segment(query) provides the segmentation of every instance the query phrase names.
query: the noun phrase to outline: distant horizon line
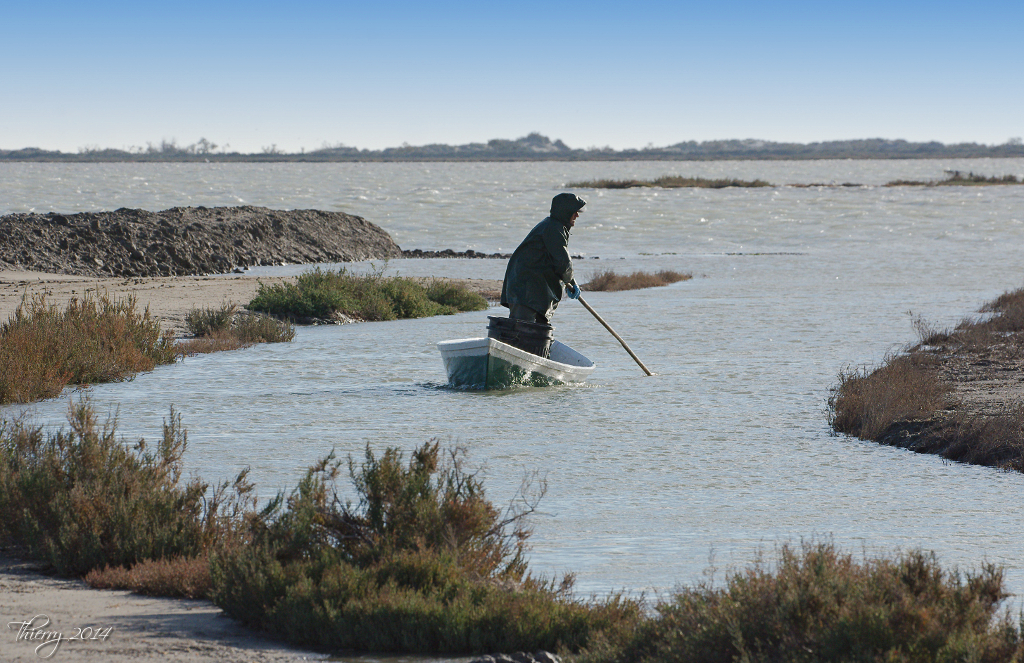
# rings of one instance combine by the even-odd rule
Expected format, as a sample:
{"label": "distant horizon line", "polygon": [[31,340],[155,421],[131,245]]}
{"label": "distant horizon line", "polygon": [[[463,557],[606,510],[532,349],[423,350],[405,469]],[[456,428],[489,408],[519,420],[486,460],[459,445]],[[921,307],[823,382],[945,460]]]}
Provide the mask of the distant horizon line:
{"label": "distant horizon line", "polygon": [[10,150],[0,148],[0,161],[53,161],[108,162],[129,161],[426,161],[591,160],[676,160],[896,158],[989,157],[1024,157],[1024,139],[1014,137],[1001,144],[986,144],[973,142],[945,143],[938,141],[915,142],[902,139],[867,138],[808,142],[804,143],[749,139],[688,140],[661,147],[626,148],[619,150],[609,147],[571,148],[560,139],[553,140],[537,132],[515,139],[494,139],[457,145],[434,143],[415,146],[404,143],[400,146],[374,149],[325,144],[311,151],[287,152],[278,149],[276,144],[264,147],[258,152],[228,151],[230,144],[220,145],[204,138],[180,147],[175,139],[141,147],[116,148],[82,147],[75,152],[28,147]]}

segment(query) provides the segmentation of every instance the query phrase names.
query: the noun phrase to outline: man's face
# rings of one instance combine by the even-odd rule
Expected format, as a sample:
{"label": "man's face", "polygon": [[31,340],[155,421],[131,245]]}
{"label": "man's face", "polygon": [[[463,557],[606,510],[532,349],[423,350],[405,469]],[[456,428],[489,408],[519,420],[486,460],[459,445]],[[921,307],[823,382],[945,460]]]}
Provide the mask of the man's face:
{"label": "man's face", "polygon": [[576,211],[578,212],[574,212],[570,218],[569,223],[569,227],[571,228],[575,226],[575,221],[579,218],[581,211]]}

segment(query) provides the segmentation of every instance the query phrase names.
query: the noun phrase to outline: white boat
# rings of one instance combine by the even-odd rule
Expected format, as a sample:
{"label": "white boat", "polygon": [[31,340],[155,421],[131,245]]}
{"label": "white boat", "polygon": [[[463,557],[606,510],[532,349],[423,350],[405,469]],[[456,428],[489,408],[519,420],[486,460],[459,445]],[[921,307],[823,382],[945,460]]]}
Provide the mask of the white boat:
{"label": "white boat", "polygon": [[595,368],[594,362],[559,341],[552,341],[548,359],[539,356],[489,337],[443,341],[437,344],[443,359],[451,387],[490,389],[506,389],[516,386],[548,386],[561,383],[582,382]]}

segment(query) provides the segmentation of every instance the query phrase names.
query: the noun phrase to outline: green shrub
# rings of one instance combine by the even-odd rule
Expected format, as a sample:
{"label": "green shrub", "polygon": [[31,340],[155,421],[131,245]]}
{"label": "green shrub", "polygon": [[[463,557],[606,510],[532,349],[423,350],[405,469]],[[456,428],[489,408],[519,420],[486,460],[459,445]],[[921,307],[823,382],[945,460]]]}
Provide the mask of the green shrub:
{"label": "green shrub", "polygon": [[125,380],[138,372],[151,370],[158,364],[172,363],[177,357],[173,339],[161,332],[159,322],[151,318],[147,308],[142,314],[137,311],[135,298],[112,299],[105,293],[96,298],[87,296],[82,299],[73,298],[64,309],[48,304],[43,296],[23,300],[11,318],[0,327],[0,403],[25,402],[57,396],[67,384],[85,384]]}
{"label": "green shrub", "polygon": [[279,500],[280,509],[253,534],[251,545],[226,549],[212,557],[213,598],[227,613],[248,624],[276,632],[294,643],[308,646],[383,651],[454,653],[546,649],[578,649],[601,630],[630,630],[640,616],[639,604],[616,597],[599,604],[587,604],[570,598],[571,576],[557,586],[527,576],[523,552],[529,532],[523,518],[534,509],[544,488],[521,490],[522,507],[502,513],[486,500],[478,478],[464,469],[461,454],[454,450],[441,458],[437,442],[417,449],[406,467],[400,452],[392,447],[378,459],[367,449],[365,462],[358,469],[350,458],[349,473],[360,499],[357,505],[341,503],[334,488],[339,466],[330,456],[312,468],[287,501]]}
{"label": "green shrub", "polygon": [[365,275],[350,274],[343,266],[336,271],[324,270],[319,267],[298,276],[295,283],[268,285],[260,283],[258,292],[247,308],[281,317],[329,319],[339,314],[364,320],[391,320],[401,318],[414,318],[456,313],[462,311],[487,309],[487,302],[483,297],[469,291],[463,286],[446,282],[434,282],[425,286],[413,279],[400,277],[384,277],[382,268]]}
{"label": "green shrub", "polygon": [[1024,654],[1020,633],[1006,613],[998,614],[1000,604],[1007,598],[1001,570],[986,563],[978,573],[945,572],[933,556],[916,550],[887,559],[856,561],[830,544],[805,544],[798,550],[784,544],[775,569],[761,563],[729,576],[723,588],[716,588],[710,582],[680,591],[657,607],[657,616],[645,623],[633,636],[617,642],[602,642],[580,659],[581,663],[732,663],[736,661],[904,661],[908,662],[969,661],[1000,663],[1019,661]]}
{"label": "green shrub", "polygon": [[208,497],[208,485],[195,478],[183,483],[181,459],[187,445],[187,436],[173,408],[156,448],[148,451],[142,439],[131,449],[116,437],[116,419],[100,427],[90,406],[82,402],[69,411],[69,428],[44,436],[41,428],[34,428],[17,421],[0,421],[0,533],[4,540],[24,547],[32,556],[45,560],[62,574],[79,575],[104,566],[129,566],[143,560],[199,556],[214,542],[222,540],[240,519],[248,489],[244,471],[235,481],[233,494],[225,482]]}

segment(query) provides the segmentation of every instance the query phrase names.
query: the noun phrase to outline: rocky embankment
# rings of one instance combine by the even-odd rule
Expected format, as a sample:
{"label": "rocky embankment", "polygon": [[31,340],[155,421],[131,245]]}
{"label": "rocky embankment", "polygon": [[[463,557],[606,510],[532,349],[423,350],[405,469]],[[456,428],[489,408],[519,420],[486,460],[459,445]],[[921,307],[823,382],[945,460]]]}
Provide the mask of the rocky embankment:
{"label": "rocky embankment", "polygon": [[228,272],[240,267],[289,263],[337,262],[402,257],[403,252],[385,231],[362,218],[344,213],[313,210],[281,211],[258,207],[245,206],[210,208],[200,207],[174,208],[159,212],[123,208],[110,212],[67,214],[14,214],[0,217],[0,269],[20,269],[69,275],[135,277],[197,275]]}
{"label": "rocky embankment", "polygon": [[416,249],[412,250],[402,250],[402,257],[407,258],[475,258],[506,259],[510,258],[512,254],[504,253],[491,253],[489,254],[475,251],[471,249],[465,251],[459,252],[452,249],[436,250],[427,250]]}

